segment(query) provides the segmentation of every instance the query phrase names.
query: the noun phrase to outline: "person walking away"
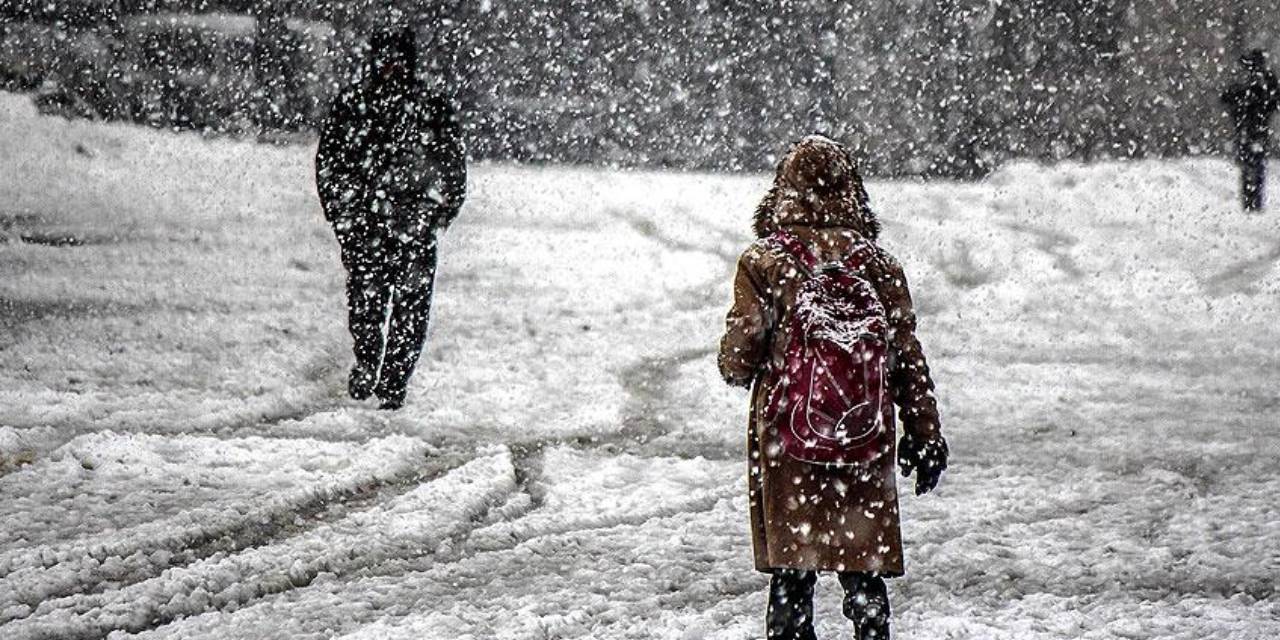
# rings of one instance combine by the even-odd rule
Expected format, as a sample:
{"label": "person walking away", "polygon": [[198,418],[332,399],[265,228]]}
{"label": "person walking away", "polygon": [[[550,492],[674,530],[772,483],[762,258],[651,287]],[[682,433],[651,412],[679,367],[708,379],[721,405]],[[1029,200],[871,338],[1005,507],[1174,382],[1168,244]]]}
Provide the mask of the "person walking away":
{"label": "person walking away", "polygon": [[439,238],[457,215],[465,197],[466,165],[457,113],[445,91],[420,80],[414,30],[396,25],[372,34],[366,59],[355,80],[335,98],[323,127],[316,157],[317,187],[326,218],[334,228],[347,276],[348,319],[355,359],[349,380],[349,394],[360,401],[376,394],[385,410],[400,408],[425,339],[436,273]]}
{"label": "person walking away", "polygon": [[751,388],[748,446],[750,517],[756,570],[771,574],[766,626],[769,640],[814,639],[812,599],[817,572],[835,571],[844,590],[844,614],[853,621],[859,640],[887,640],[890,636],[890,608],[885,578],[903,575],[904,567],[895,479],[894,404],[900,411],[903,433],[895,453],[904,475],[915,472],[917,495],[933,490],[947,465],[948,447],[942,435],[928,365],[915,333],[916,317],[902,266],[876,242],[880,230],[852,155],[842,146],[826,137],[809,136],[794,145],[778,165],[773,185],[757,208],[754,227],[757,238],[738,259],[733,298],[717,362],[727,384]]}
{"label": "person walking away", "polygon": [[1235,126],[1237,151],[1236,159],[1241,171],[1241,199],[1244,210],[1257,211],[1264,207],[1264,191],[1266,160],[1270,145],[1270,119],[1280,104],[1280,83],[1268,66],[1266,54],[1261,49],[1254,49],[1241,56],[1239,62],[1244,79],[1229,86],[1222,94],[1222,99],[1230,112]]}

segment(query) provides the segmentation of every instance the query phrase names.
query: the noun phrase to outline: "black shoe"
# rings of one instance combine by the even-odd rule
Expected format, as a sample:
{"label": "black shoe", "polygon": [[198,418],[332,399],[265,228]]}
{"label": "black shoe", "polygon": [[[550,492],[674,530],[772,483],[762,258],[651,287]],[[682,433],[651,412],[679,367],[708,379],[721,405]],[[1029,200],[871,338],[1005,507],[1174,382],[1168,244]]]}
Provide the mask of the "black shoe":
{"label": "black shoe", "polygon": [[380,409],[385,410],[396,410],[401,408],[404,404],[407,393],[407,387],[397,387],[391,388],[386,385],[379,383],[374,392],[381,401]]}
{"label": "black shoe", "polygon": [[375,375],[372,371],[357,364],[352,369],[349,376],[348,389],[349,395],[356,400],[363,400],[367,399],[373,395],[376,383]]}
{"label": "black shoe", "polygon": [[404,395],[402,394],[396,397],[384,398],[378,409],[392,411],[397,410],[403,407],[404,403]]}

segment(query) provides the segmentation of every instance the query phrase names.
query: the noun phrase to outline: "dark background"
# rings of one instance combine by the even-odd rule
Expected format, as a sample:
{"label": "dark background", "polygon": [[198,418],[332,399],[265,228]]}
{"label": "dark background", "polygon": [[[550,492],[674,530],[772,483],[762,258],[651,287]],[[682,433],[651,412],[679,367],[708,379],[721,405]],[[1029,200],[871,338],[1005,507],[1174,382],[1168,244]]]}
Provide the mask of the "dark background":
{"label": "dark background", "polygon": [[768,168],[785,141],[817,129],[859,146],[872,174],[978,177],[1010,157],[1084,160],[1228,153],[1229,123],[1217,97],[1234,72],[1235,57],[1250,46],[1280,51],[1280,1],[1085,0],[846,2],[726,0],[645,1],[501,0],[384,3],[275,1],[0,0],[0,78],[10,90],[31,90],[46,111],[281,140],[302,140],[322,115],[329,96],[348,75],[370,25],[397,19],[410,20],[429,44],[431,69],[451,86],[466,114],[471,154],[477,158],[729,170]]}

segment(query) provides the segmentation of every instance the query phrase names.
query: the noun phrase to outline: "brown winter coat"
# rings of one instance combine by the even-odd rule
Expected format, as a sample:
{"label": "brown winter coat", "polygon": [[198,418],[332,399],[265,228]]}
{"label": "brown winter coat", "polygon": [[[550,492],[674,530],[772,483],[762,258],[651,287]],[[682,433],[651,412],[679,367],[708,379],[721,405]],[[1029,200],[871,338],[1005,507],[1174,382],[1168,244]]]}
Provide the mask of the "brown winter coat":
{"label": "brown winter coat", "polygon": [[[718,363],[723,376],[732,385],[753,386],[748,434],[750,509],[756,569],[763,571],[785,568],[812,570],[872,572],[887,576],[901,575],[904,571],[897,500],[894,450],[866,467],[821,467],[791,459],[781,452],[776,430],[762,420],[772,370],[781,370],[787,335],[782,335],[802,279],[800,267],[792,257],[758,240],[741,255],[734,284],[734,304],[728,315]],[[815,197],[804,188],[808,181],[785,163],[779,170],[779,183],[761,205],[756,229],[761,235],[783,228],[805,242],[822,261],[837,260],[848,254],[855,243],[875,236],[878,230],[859,185],[848,193]],[[916,319],[903,270],[890,254],[877,248],[876,257],[865,266],[864,277],[874,285],[890,319],[890,388],[905,431],[921,443],[940,437],[940,426],[927,365],[915,333]]]}

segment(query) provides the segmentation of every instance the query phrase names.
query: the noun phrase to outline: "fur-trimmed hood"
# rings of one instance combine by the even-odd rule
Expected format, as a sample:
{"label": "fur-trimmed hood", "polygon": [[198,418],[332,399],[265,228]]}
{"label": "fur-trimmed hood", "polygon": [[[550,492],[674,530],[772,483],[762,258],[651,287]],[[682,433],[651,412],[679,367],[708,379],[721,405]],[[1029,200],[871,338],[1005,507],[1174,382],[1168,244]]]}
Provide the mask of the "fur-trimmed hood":
{"label": "fur-trimmed hood", "polygon": [[837,142],[820,135],[809,135],[795,144],[777,165],[774,182],[756,209],[752,228],[758,237],[768,236],[782,227],[792,225],[851,228],[874,242],[879,235],[880,226],[872,210],[856,161],[848,150]]}

